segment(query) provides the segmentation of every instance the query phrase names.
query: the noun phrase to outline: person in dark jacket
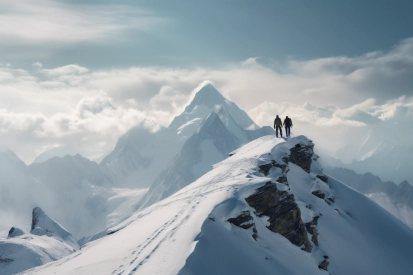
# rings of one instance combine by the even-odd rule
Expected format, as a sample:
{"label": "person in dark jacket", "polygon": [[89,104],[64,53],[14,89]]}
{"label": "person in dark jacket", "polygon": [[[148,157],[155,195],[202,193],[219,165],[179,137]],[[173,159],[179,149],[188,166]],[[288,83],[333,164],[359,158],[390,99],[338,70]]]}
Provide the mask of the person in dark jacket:
{"label": "person in dark jacket", "polygon": [[282,130],[281,125],[282,127],[282,122],[278,115],[276,115],[276,117],[274,121],[274,129],[276,129],[276,135],[278,138],[278,129],[280,132],[281,138],[282,136]]}
{"label": "person in dark jacket", "polygon": [[283,123],[283,124],[285,127],[286,136],[289,137],[290,135],[290,128],[293,126],[291,118],[290,119],[287,115]]}

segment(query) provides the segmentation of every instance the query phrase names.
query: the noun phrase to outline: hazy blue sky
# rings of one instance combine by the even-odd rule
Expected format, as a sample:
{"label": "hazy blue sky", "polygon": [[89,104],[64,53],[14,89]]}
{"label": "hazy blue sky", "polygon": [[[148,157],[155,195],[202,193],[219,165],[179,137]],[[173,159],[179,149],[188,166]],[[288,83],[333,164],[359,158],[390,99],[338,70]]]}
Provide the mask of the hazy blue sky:
{"label": "hazy blue sky", "polygon": [[372,127],[385,127],[398,133],[396,141],[412,145],[413,123],[413,1],[292,0],[252,1],[239,0],[227,1],[220,0],[194,1],[151,0],[127,1],[0,0],[0,148],[9,147],[28,163],[38,154],[61,145],[63,151],[93,158],[111,151],[120,135],[138,123],[168,126],[174,116],[182,112],[195,87],[205,80],[210,80],[223,95],[241,107],[260,125],[271,125],[275,114],[292,116],[295,123],[294,133],[307,135],[331,151],[360,139]]}
{"label": "hazy blue sky", "polygon": [[[387,51],[398,41],[413,36],[413,2],[408,0],[385,1],[381,0],[317,0],[313,1],[283,0],[267,0],[253,1],[243,0],[229,1],[222,0],[192,1],[172,0],[106,1],[81,0],[83,1],[59,1],[64,9],[73,13],[85,13],[92,25],[119,25],[119,29],[104,33],[99,37],[93,37],[63,41],[49,39],[44,35],[43,40],[31,41],[16,39],[5,45],[0,42],[1,58],[22,66],[33,63],[41,57],[42,63],[50,67],[55,67],[74,63],[90,68],[159,65],[184,67],[197,66],[217,66],[227,62],[241,61],[251,57],[261,57],[263,62],[283,61],[287,58],[306,59],[334,56],[355,56],[378,50]],[[22,16],[21,20],[28,19],[27,13],[21,8],[12,13]],[[0,14],[11,10],[0,6]],[[87,27],[81,21],[77,27]],[[7,52],[14,54],[8,59]]]}

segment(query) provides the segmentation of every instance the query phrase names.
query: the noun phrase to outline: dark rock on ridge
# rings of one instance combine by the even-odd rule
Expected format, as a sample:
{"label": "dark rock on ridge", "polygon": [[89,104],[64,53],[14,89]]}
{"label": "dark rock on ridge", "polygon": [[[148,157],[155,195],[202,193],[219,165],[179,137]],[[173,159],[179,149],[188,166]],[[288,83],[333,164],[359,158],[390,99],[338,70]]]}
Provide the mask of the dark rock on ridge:
{"label": "dark rock on ridge", "polygon": [[257,240],[258,236],[258,233],[255,226],[255,223],[251,222],[253,221],[253,217],[251,215],[249,210],[245,210],[247,211],[242,211],[237,217],[233,218],[229,218],[227,221],[239,227],[244,229],[248,229],[252,227],[253,233],[252,238],[253,236],[254,240]]}
{"label": "dark rock on ridge", "polygon": [[299,166],[305,171],[310,174],[310,170],[312,161],[313,151],[314,145],[308,145],[296,144],[295,147],[291,148],[290,150],[290,154],[289,161]]}
{"label": "dark rock on ridge", "polygon": [[321,199],[324,199],[325,198],[325,194],[320,191],[321,190],[315,190],[317,191],[313,191],[312,194],[317,197]]}
{"label": "dark rock on ridge", "polygon": [[255,209],[255,214],[260,217],[263,216],[268,216],[270,225],[266,227],[272,231],[280,234],[287,238],[292,243],[297,246],[302,247],[304,251],[311,252],[311,246],[308,240],[307,233],[305,226],[301,218],[301,212],[296,203],[293,195],[285,191],[281,191],[277,189],[276,184],[268,182],[265,185],[257,189],[256,193],[246,198],[248,204]]}
{"label": "dark rock on ridge", "polygon": [[23,235],[26,233],[24,231],[18,228],[14,227],[13,227],[9,230],[8,237],[6,238],[11,238]]}

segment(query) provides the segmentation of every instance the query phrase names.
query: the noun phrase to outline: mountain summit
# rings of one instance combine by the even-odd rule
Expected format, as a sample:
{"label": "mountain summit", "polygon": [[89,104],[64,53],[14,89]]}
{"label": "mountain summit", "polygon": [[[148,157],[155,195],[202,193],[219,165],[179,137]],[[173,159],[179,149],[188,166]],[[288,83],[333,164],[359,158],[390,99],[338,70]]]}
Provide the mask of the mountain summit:
{"label": "mountain summit", "polygon": [[205,81],[197,87],[197,91],[194,98],[190,104],[185,108],[185,112],[192,112],[195,107],[199,105],[204,105],[212,109],[217,105],[221,105],[225,103],[227,101],[217,89],[213,86],[211,82],[207,81]]}
{"label": "mountain summit", "polygon": [[169,128],[177,128],[190,122],[197,118],[201,117],[204,119],[212,112],[218,113],[218,111],[223,107],[226,111],[240,127],[246,130],[254,130],[259,129],[259,126],[255,124],[245,111],[241,109],[234,103],[226,99],[208,80],[199,85],[195,91],[197,91],[194,98],[188,106],[186,107],[184,112],[178,116],[174,118]]}

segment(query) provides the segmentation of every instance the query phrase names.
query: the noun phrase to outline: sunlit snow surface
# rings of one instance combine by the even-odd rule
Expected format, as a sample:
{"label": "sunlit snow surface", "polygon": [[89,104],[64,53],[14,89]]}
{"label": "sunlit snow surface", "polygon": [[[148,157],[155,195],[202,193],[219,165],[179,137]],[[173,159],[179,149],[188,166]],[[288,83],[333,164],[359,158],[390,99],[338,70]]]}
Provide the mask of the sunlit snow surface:
{"label": "sunlit snow surface", "polygon": [[[328,255],[330,264],[328,269],[331,274],[410,274],[413,269],[413,231],[365,196],[330,178],[329,186],[316,180],[315,176],[322,168],[314,161],[309,174],[290,162],[287,176],[291,190],[302,212],[304,220],[315,214],[322,214],[318,224],[320,248],[314,247],[312,253],[304,252],[280,235],[269,231],[266,227],[265,219],[254,217],[259,236],[258,240],[254,242],[250,231],[238,228],[225,221],[229,218],[238,215],[241,210],[250,210],[244,199],[266,182],[275,180],[272,173],[267,177],[258,172],[258,166],[269,162],[273,159],[280,163],[282,158],[297,142],[310,143],[305,137],[291,138],[288,142],[271,136],[265,136],[249,143],[236,151],[234,155],[215,165],[214,169],[172,196],[153,205],[137,213],[118,226],[111,229],[114,233],[86,245],[82,250],[62,259],[26,272],[26,274],[206,274],[328,274],[317,267],[320,255]],[[335,199],[335,203],[330,205],[310,193],[315,188],[320,188],[329,192]],[[311,211],[304,206],[312,204]]]}

